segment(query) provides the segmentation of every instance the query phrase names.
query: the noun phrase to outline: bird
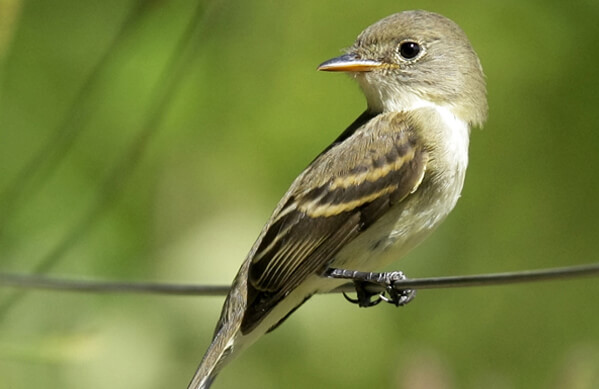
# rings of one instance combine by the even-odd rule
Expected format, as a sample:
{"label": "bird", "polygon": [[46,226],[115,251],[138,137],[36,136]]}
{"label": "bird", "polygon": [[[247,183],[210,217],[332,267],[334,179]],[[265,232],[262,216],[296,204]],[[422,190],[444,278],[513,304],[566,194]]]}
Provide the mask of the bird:
{"label": "bird", "polygon": [[374,271],[400,258],[426,238],[446,217],[455,206],[463,187],[468,161],[468,150],[471,127],[482,127],[487,117],[486,81],[479,59],[463,30],[453,21],[437,13],[421,10],[411,10],[390,15],[367,27],[344,54],[320,64],[318,71],[344,72],[356,80],[366,98],[367,108],[327,147],[294,180],[262,230],[236,276],[226,299],[211,342],[188,387],[192,389],[208,389],[225,364],[265,334],[276,328],[314,294],[331,290],[348,281],[331,277],[331,269]]}

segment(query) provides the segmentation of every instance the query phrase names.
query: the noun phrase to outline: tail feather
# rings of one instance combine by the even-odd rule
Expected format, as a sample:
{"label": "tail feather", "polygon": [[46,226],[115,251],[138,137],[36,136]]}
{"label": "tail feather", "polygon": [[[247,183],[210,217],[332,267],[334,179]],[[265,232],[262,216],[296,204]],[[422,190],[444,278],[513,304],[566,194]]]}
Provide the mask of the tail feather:
{"label": "tail feather", "polygon": [[215,336],[211,344],[205,354],[187,389],[208,389],[220,371],[233,356],[234,352],[238,350],[239,346],[236,342],[233,346],[234,339],[236,338],[235,334],[224,333],[230,331],[223,331],[227,328],[221,328]]}
{"label": "tail feather", "polygon": [[213,339],[190,383],[187,389],[208,389],[222,368],[236,355],[248,345],[248,337],[241,335],[240,326],[246,306],[247,274],[247,270],[249,266],[249,261],[245,261],[234,281],[230,291],[225,301],[215,332]]}

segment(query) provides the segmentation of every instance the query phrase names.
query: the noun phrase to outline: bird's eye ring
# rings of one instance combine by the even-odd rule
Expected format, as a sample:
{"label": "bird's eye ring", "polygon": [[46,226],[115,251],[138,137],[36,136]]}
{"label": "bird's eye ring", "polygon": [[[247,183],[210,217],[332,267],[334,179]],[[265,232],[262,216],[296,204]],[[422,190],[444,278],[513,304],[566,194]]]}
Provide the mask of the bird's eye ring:
{"label": "bird's eye ring", "polygon": [[409,60],[415,58],[421,51],[421,47],[417,42],[411,41],[404,41],[400,43],[399,48],[399,54],[400,54],[402,58]]}

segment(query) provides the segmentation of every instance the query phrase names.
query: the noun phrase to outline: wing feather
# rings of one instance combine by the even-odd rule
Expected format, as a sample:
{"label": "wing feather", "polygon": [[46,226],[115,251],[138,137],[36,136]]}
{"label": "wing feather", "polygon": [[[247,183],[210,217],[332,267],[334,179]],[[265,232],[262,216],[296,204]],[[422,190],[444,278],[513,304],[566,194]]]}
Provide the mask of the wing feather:
{"label": "wing feather", "polygon": [[415,191],[422,180],[426,169],[427,154],[413,122],[403,113],[388,113],[368,118],[361,126],[357,126],[350,135],[348,131],[311,163],[291,186],[261,237],[249,267],[248,302],[242,325],[242,333],[250,332],[274,306],[309,276],[313,274],[322,274],[334,259],[339,250],[374,223],[393,206]]}

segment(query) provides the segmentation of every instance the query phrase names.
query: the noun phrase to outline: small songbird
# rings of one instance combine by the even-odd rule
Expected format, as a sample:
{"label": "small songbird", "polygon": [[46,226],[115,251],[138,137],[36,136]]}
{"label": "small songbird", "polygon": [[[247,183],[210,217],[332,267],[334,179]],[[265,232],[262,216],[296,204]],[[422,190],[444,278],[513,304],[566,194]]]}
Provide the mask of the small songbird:
{"label": "small songbird", "polygon": [[481,63],[463,31],[452,21],[438,14],[424,11],[406,11],[386,17],[363,31],[346,54],[322,63],[317,70],[346,72],[358,82],[367,99],[367,109],[296,178],[277,206],[238,272],[224,305],[212,342],[188,388],[208,388],[225,363],[264,334],[274,329],[310,297],[316,293],[329,291],[341,285],[345,280],[330,277],[331,269],[374,271],[403,256],[432,232],[454,207],[461,193],[467,166],[470,126],[482,126],[487,114],[486,88]]}

